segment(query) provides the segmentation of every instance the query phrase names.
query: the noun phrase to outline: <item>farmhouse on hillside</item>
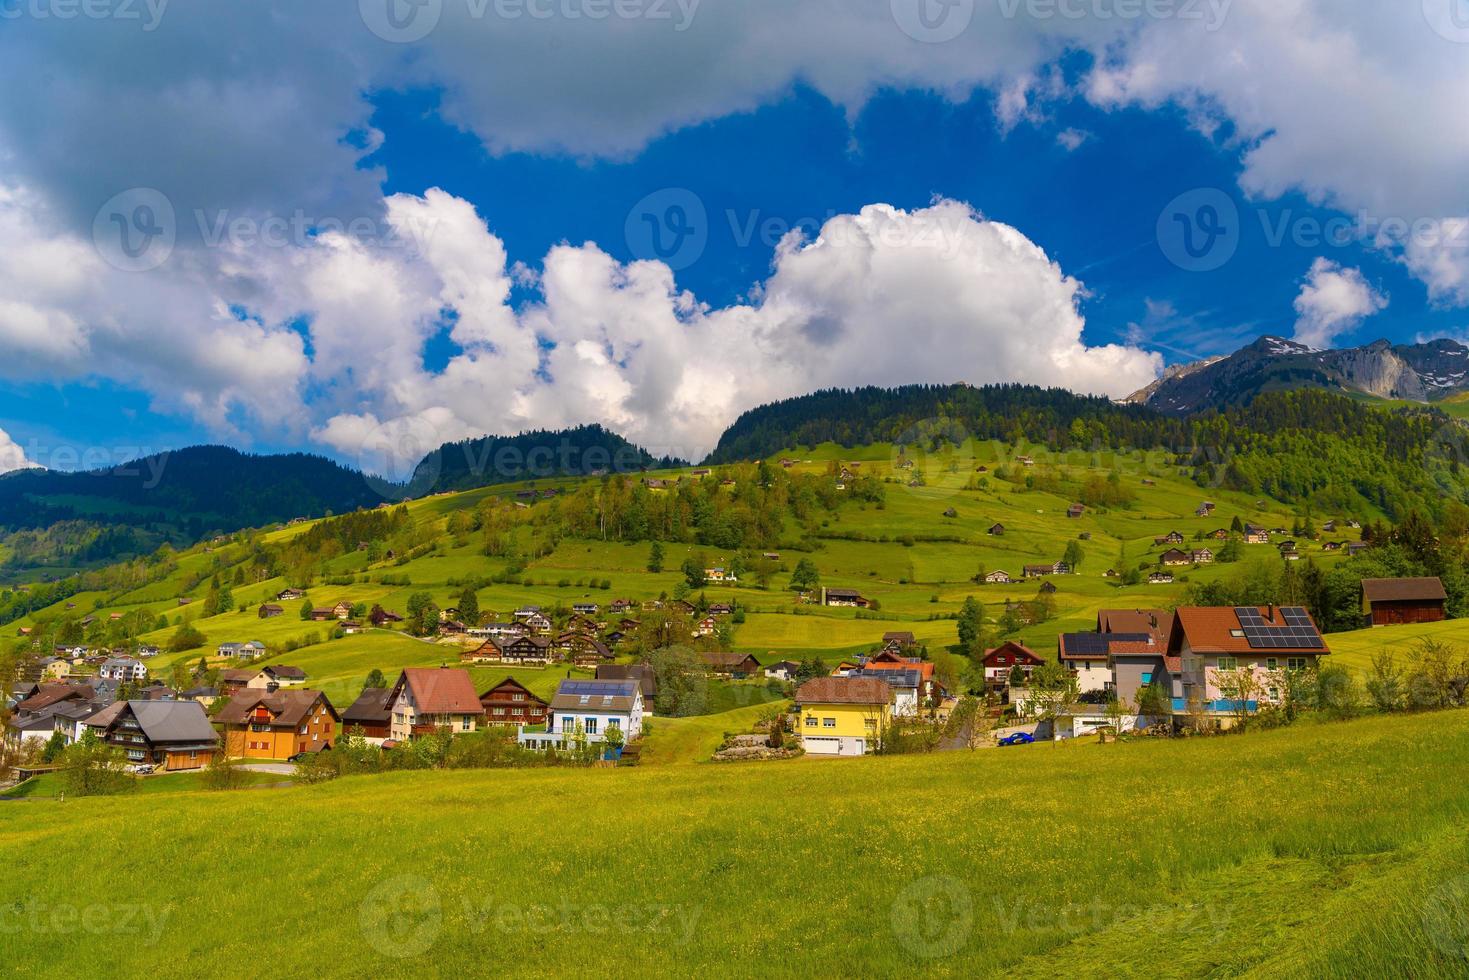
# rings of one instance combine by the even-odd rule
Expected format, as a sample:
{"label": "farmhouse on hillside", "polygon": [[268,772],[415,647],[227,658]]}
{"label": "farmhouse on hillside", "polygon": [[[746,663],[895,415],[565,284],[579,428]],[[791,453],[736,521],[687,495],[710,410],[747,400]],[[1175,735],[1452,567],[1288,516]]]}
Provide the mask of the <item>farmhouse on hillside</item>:
{"label": "farmhouse on hillside", "polygon": [[549,704],[512,677],[508,677],[480,695],[480,702],[485,712],[485,722],[489,725],[540,725],[546,723]]}
{"label": "farmhouse on hillside", "polygon": [[1378,626],[1401,624],[1438,622],[1445,619],[1446,590],[1438,577],[1416,578],[1364,578],[1361,583],[1363,606],[1369,625]]}

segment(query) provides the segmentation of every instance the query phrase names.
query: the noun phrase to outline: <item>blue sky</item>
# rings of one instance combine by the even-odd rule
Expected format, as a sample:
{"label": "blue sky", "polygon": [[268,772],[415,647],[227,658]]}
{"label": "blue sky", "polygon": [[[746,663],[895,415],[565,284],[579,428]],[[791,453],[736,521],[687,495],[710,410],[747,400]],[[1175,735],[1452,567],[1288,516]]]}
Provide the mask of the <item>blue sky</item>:
{"label": "blue sky", "polygon": [[[1416,250],[1370,233],[1325,242],[1320,228],[1357,214],[1439,222],[1469,211],[1451,170],[1464,141],[1435,130],[1429,107],[1453,104],[1465,49],[1414,20],[1334,22],[1302,0],[1285,35],[1267,3],[1238,0],[1217,37],[1162,23],[1117,36],[1086,23],[1058,42],[1054,24],[1023,25],[1025,42],[975,39],[973,57],[890,30],[906,0],[890,0],[859,21],[817,24],[834,50],[771,51],[768,28],[721,4],[686,33],[648,41],[698,68],[579,53],[584,25],[540,24],[557,45],[531,52],[511,86],[445,27],[412,45],[385,45],[356,23],[304,18],[300,53],[237,23],[240,48],[260,52],[259,75],[218,76],[238,100],[192,105],[177,93],[216,70],[180,52],[219,25],[207,13],[172,14],[150,33],[21,23],[0,41],[15,70],[82,65],[78,89],[115,90],[138,126],[85,166],[89,119],[79,103],[0,110],[0,155],[17,165],[0,190],[0,287],[18,293],[24,317],[0,318],[0,353],[15,366],[0,394],[0,428],[36,463],[72,468],[73,460],[219,440],[262,452],[302,449],[357,463],[366,440],[410,429],[419,440],[601,420],[645,442],[697,452],[744,407],[825,384],[1021,380],[1117,394],[1167,364],[1230,351],[1266,332],[1336,346],[1465,334],[1468,269],[1462,250]],[[17,256],[63,254],[79,240],[112,264],[92,222],[104,197],[156,188],[177,216],[178,244],[161,264],[87,290],[65,279],[44,290]],[[315,232],[321,215],[391,224],[410,212],[433,222],[435,239],[404,251],[328,247],[314,234],[271,249],[247,240],[200,243],[198,214],[259,219],[298,210]],[[964,262],[923,281],[876,239],[883,221],[912,229],[918,218],[848,220],[873,204],[963,225]],[[1382,46],[1354,82],[1324,78],[1311,93],[1310,43]],[[113,54],[148,52],[150,74],[137,80],[87,56],[100,44]],[[1411,136],[1358,153],[1341,132],[1340,119],[1357,119],[1364,141],[1405,121]],[[741,63],[724,18],[766,41],[767,63]],[[782,259],[776,244],[794,226],[811,242],[826,225],[822,249]],[[465,22],[491,45],[512,27]],[[847,255],[838,236],[856,226],[861,248]],[[1387,67],[1402,50],[1421,52],[1412,68]],[[687,244],[676,253],[653,246],[654,233]],[[337,83],[333,58],[362,70]],[[905,357],[910,338],[934,351]],[[1241,79],[1241,52],[1260,63]]]}

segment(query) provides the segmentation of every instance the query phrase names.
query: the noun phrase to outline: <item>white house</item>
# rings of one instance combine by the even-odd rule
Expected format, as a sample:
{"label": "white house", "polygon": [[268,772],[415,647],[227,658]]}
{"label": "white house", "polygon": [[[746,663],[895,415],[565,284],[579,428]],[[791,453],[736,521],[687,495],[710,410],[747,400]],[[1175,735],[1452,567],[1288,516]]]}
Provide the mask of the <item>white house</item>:
{"label": "white house", "polygon": [[220,644],[217,650],[217,655],[224,658],[235,659],[252,659],[265,654],[266,650],[265,645],[260,641],[251,641],[243,642],[228,642]]}
{"label": "white house", "polygon": [[889,684],[893,692],[892,713],[893,717],[914,717],[918,714],[919,704],[919,690],[921,683],[921,674],[918,670],[867,669],[851,672],[848,676],[863,678],[879,679]]}
{"label": "white house", "polygon": [[634,679],[620,680],[563,680],[551,702],[545,732],[521,732],[520,741],[535,748],[563,747],[568,739],[578,734],[584,735],[588,743],[604,743],[609,729],[615,726],[621,731],[625,744],[641,736],[645,709],[640,682]]}
{"label": "white house", "polygon": [[114,657],[106,659],[99,669],[99,674],[102,678],[110,680],[140,681],[147,677],[147,669],[141,661],[128,657]]}

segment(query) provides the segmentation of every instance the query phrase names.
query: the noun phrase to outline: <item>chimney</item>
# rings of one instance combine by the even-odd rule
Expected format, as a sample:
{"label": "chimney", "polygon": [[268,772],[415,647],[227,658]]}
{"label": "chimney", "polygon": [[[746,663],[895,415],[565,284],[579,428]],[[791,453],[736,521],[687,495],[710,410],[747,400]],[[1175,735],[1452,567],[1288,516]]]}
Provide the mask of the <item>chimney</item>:
{"label": "chimney", "polygon": [[1275,607],[1273,602],[1267,604],[1267,612],[1266,619],[1273,622],[1275,616]]}

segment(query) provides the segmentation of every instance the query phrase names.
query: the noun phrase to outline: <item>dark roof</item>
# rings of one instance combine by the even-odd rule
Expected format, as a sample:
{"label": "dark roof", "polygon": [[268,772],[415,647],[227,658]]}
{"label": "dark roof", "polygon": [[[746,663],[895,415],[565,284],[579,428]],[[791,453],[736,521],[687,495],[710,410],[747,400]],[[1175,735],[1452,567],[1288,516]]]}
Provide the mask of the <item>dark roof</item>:
{"label": "dark roof", "polygon": [[389,721],[391,716],[390,703],[391,690],[386,688],[366,688],[341,716],[344,726],[352,725],[383,724]]}
{"label": "dark roof", "polygon": [[242,724],[252,720],[251,715],[257,706],[264,706],[271,716],[272,726],[294,728],[303,722],[320,699],[335,720],[341,720],[328,699],[318,690],[281,690],[272,692],[256,689],[247,689],[234,695],[215,717],[215,721],[221,724]]}
{"label": "dark roof", "polygon": [[15,705],[15,711],[19,713],[38,711],[52,704],[62,701],[75,699],[80,700],[92,700],[97,694],[91,685],[53,684],[41,685],[39,692]]}
{"label": "dark roof", "polygon": [[641,692],[640,681],[630,680],[563,680],[551,703],[552,710],[612,711],[621,713],[631,711],[635,696]]}
{"label": "dark roof", "polygon": [[741,666],[748,661],[753,662],[756,667],[760,666],[759,661],[753,655],[729,652],[706,652],[699,655],[701,660],[706,664],[713,667],[726,667],[731,668]]}
{"label": "dark roof", "polygon": [[297,680],[303,680],[306,676],[305,671],[301,668],[293,666],[281,665],[270,665],[263,669],[278,678]]}
{"label": "dark roof", "polygon": [[152,744],[169,743],[206,743],[211,746],[217,743],[217,736],[202,707],[196,701],[135,701],[126,702],[148,740]]}
{"label": "dark roof", "polygon": [[1361,583],[1364,596],[1368,602],[1413,600],[1428,601],[1441,601],[1447,598],[1443,584],[1438,577],[1423,577],[1419,578],[1375,578],[1363,579]]}
{"label": "dark roof", "polygon": [[479,696],[482,704],[500,700],[511,701],[511,694],[524,694],[524,702],[533,702],[545,706],[547,702],[532,692],[513,677],[506,677]]}
{"label": "dark roof", "polygon": [[595,676],[596,680],[625,680],[634,679],[638,680],[645,699],[656,696],[657,690],[656,675],[651,665],[643,664],[606,664],[597,666]]}

